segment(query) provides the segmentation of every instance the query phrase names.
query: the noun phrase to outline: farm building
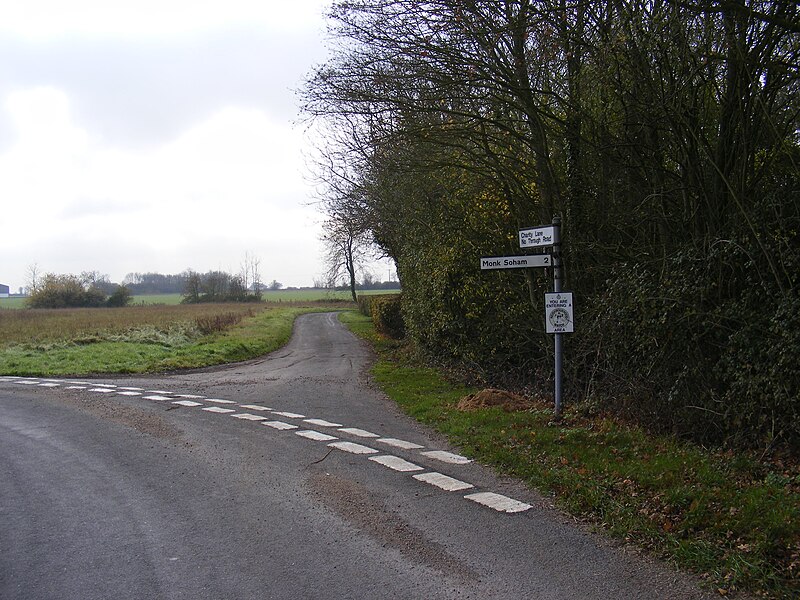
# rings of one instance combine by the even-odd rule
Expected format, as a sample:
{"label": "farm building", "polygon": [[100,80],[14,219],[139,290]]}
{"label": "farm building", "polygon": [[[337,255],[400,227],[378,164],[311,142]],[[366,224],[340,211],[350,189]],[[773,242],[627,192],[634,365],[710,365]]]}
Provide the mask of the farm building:
{"label": "farm building", "polygon": [[6,285],[0,284],[0,298],[7,298],[9,297],[10,287]]}

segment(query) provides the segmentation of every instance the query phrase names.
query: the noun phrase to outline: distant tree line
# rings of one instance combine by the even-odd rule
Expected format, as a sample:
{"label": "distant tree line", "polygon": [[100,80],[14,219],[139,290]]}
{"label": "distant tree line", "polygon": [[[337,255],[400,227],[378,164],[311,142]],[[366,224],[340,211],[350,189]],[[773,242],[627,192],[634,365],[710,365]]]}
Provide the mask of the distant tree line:
{"label": "distant tree line", "polygon": [[395,290],[400,289],[401,285],[399,281],[381,281],[374,279],[370,273],[363,273],[361,281],[357,281],[353,284],[348,275],[342,278],[338,283],[334,283],[333,286],[320,284],[316,287],[325,288],[333,287],[337,291],[346,291],[350,292],[357,291],[384,290]]}
{"label": "distant tree line", "polygon": [[520,254],[516,230],[563,216],[567,289],[576,293],[577,331],[567,339],[567,393],[587,409],[609,412],[706,443],[800,448],[800,178],[800,9],[796,0],[735,0],[728,2],[533,0],[340,0],[329,9],[333,46],[331,58],[311,74],[304,89],[305,111],[319,129],[319,176],[326,189],[323,201],[333,266],[353,273],[361,243],[370,244],[395,261],[403,287],[402,311],[409,340],[433,359],[472,373],[477,380],[551,393],[552,340],[543,332],[543,295],[550,283],[541,271],[480,272],[480,256]]}
{"label": "distant tree line", "polygon": [[179,294],[183,292],[186,282],[190,275],[190,271],[184,271],[183,273],[177,274],[165,274],[149,272],[147,273],[128,273],[123,280],[123,284],[135,295],[160,294]]}
{"label": "distant tree line", "polygon": [[258,302],[262,300],[262,288],[260,284],[249,287],[243,275],[233,275],[223,271],[210,271],[204,274],[187,271],[182,292],[182,302],[188,304],[212,302]]}

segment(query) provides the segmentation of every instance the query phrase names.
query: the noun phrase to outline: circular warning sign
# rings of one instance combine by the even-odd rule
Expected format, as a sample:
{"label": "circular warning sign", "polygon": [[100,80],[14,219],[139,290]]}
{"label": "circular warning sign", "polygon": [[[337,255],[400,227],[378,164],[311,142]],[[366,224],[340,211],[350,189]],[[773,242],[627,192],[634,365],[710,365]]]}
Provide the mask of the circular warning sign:
{"label": "circular warning sign", "polygon": [[569,333],[574,332],[572,297],[572,292],[561,292],[557,293],[549,293],[545,294],[545,306],[546,328],[546,333]]}
{"label": "circular warning sign", "polygon": [[552,326],[558,328],[563,328],[569,323],[570,319],[570,313],[566,309],[560,308],[554,308],[550,313],[548,318]]}

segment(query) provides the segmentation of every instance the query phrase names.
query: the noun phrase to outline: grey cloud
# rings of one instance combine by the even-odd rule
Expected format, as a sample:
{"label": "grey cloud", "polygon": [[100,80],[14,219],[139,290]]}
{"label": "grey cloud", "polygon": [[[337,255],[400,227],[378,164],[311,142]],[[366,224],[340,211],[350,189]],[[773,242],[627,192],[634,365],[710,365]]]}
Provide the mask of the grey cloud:
{"label": "grey cloud", "polygon": [[[230,105],[263,109],[277,119],[288,121],[296,116],[293,89],[299,86],[302,77],[323,54],[319,39],[310,34],[306,37],[273,34],[253,29],[242,28],[197,36],[165,40],[67,39],[45,44],[0,37],[0,94],[21,87],[49,85],[64,89],[70,96],[74,115],[79,124],[108,143],[125,146],[155,144],[171,138],[218,107]],[[0,136],[7,137],[9,128],[0,121]]]}

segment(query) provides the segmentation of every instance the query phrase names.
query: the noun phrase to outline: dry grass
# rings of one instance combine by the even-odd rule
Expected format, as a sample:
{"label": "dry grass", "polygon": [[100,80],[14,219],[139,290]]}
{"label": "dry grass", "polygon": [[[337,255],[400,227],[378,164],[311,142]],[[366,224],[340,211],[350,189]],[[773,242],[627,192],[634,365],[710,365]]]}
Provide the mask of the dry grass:
{"label": "dry grass", "polygon": [[126,333],[139,329],[171,330],[178,326],[195,328],[200,324],[226,323],[231,326],[246,317],[255,315],[267,307],[262,304],[201,304],[197,305],[176,305],[138,306],[122,308],[74,309],[36,309],[22,310],[0,309],[0,347],[7,347],[11,345],[86,339]]}

